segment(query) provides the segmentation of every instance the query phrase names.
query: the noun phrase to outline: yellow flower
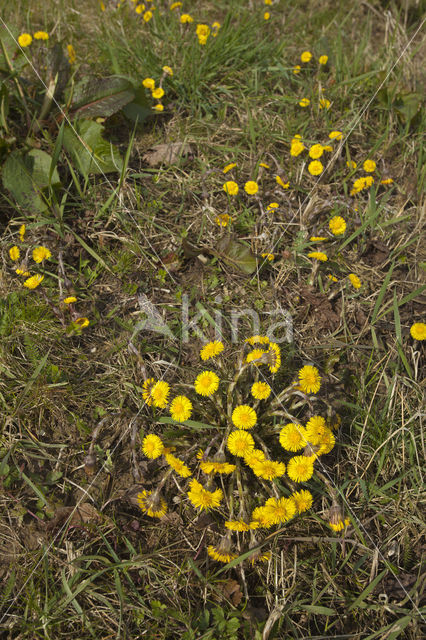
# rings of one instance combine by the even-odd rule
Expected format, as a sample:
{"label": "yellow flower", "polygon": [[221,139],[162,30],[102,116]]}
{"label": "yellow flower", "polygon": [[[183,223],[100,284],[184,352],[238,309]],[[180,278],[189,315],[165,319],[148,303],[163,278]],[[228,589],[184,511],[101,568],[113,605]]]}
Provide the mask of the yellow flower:
{"label": "yellow flower", "polygon": [[183,422],[190,418],[192,411],[192,404],[190,400],[185,396],[181,395],[174,398],[170,405],[170,412],[172,419],[178,422]]}
{"label": "yellow flower", "polygon": [[200,468],[204,473],[209,474],[219,473],[220,474],[229,474],[236,470],[236,465],[231,464],[226,462],[210,461],[202,461],[200,464]]}
{"label": "yellow flower", "polygon": [[361,288],[362,284],[360,279],[356,274],[350,273],[348,276],[351,283],[354,288],[357,289]]}
{"label": "yellow flower", "polygon": [[163,72],[168,75],[171,76],[173,76],[173,71],[171,67],[166,65],[162,67]]}
{"label": "yellow flower", "polygon": [[283,476],[285,473],[285,465],[283,462],[279,462],[265,459],[254,463],[251,467],[256,476],[260,477],[267,480],[271,480],[275,478]]}
{"label": "yellow flower", "polygon": [[164,91],[160,86],[152,91],[152,94],[153,98],[157,99],[161,99],[164,95],[165,92]]}
{"label": "yellow flower", "polygon": [[306,435],[307,439],[311,444],[315,446],[319,444],[322,438],[326,432],[327,428],[325,419],[321,416],[316,415],[311,417],[307,423],[306,428]]}
{"label": "yellow flower", "polygon": [[357,168],[357,164],[356,162],[352,160],[348,160],[347,162],[346,160],[346,165],[349,169],[353,170]]}
{"label": "yellow flower", "polygon": [[182,14],[180,17],[180,22],[183,24],[188,24],[193,22],[193,18],[188,14]]}
{"label": "yellow flower", "polygon": [[303,63],[305,63],[309,62],[312,58],[312,53],[308,51],[304,51],[301,55],[300,58]]}
{"label": "yellow flower", "polygon": [[268,163],[261,162],[260,161],[259,166],[266,169],[270,169],[270,165],[266,164]]}
{"label": "yellow flower", "polygon": [[197,480],[193,479],[190,483],[190,489],[187,494],[193,506],[202,510],[205,509],[215,508],[219,506],[223,496],[221,489],[216,489],[215,491],[211,492],[205,489]]}
{"label": "yellow flower", "polygon": [[248,354],[247,353],[246,360],[246,361],[249,365],[249,363],[253,363],[257,366],[262,363],[264,362],[263,355],[264,357],[266,353],[267,355],[267,351],[260,349],[255,349]]}
{"label": "yellow flower", "polygon": [[270,13],[268,12],[264,12],[263,17],[265,21],[269,20],[270,18]]}
{"label": "yellow flower", "polygon": [[144,513],[151,517],[156,518],[162,518],[167,512],[167,506],[165,500],[156,493],[154,494],[150,491],[145,490],[137,495],[137,499],[138,505]]}
{"label": "yellow flower", "polygon": [[144,381],[142,388],[142,396],[148,406],[151,406],[152,402],[152,390],[156,382],[154,378],[149,378]]}
{"label": "yellow flower", "polygon": [[323,154],[323,146],[320,144],[315,144],[310,148],[309,153],[310,158],[315,159],[316,159],[320,158]]}
{"label": "yellow flower", "polygon": [[263,451],[259,449],[254,449],[250,451],[245,455],[244,456],[244,462],[250,467],[251,467],[258,462],[263,460],[265,459],[265,455]]}
{"label": "yellow flower", "polygon": [[142,85],[146,88],[152,91],[155,89],[155,80],[152,78],[147,77],[142,81]]}
{"label": "yellow flower", "polygon": [[165,109],[164,108],[163,104],[160,103],[155,105],[154,104],[153,109],[159,112],[161,112]]}
{"label": "yellow flower", "polygon": [[218,21],[214,21],[212,25],[212,36],[215,37],[218,35],[218,32],[221,26],[221,25]]}
{"label": "yellow flower", "polygon": [[230,214],[221,214],[216,217],[215,221],[219,226],[226,227],[232,220],[231,216],[228,215]]}
{"label": "yellow flower", "polygon": [[334,130],[330,132],[328,136],[331,140],[335,139],[336,140],[341,140],[343,135],[341,131]]}
{"label": "yellow flower", "polygon": [[63,303],[69,305],[67,304],[71,304],[77,301],[77,298],[74,296],[69,296],[65,298],[64,297]]}
{"label": "yellow flower", "polygon": [[248,195],[253,195],[257,193],[259,189],[258,184],[254,181],[247,181],[244,186],[244,189]]}
{"label": "yellow flower", "polygon": [[305,107],[309,106],[310,102],[310,99],[305,97],[306,98],[302,98],[299,102],[299,106],[304,107]]}
{"label": "yellow flower", "polygon": [[363,169],[368,173],[374,172],[376,168],[376,164],[374,160],[368,159],[363,164]]}
{"label": "yellow flower", "polygon": [[341,235],[345,233],[346,227],[347,226],[345,221],[343,217],[339,216],[333,216],[329,222],[329,228],[332,234],[336,236],[337,235]]}
{"label": "yellow flower", "polygon": [[258,344],[269,344],[270,342],[269,338],[267,336],[259,335],[254,335],[244,340],[249,344],[251,345]]}
{"label": "yellow flower", "polygon": [[196,33],[199,39],[202,38],[206,38],[210,35],[211,31],[209,26],[205,24],[198,24],[196,28]]}
{"label": "yellow flower", "polygon": [[35,40],[44,40],[44,41],[48,40],[49,36],[47,32],[43,31],[36,31],[33,36]]}
{"label": "yellow flower", "polygon": [[324,262],[328,260],[328,259],[327,255],[323,252],[310,252],[308,255],[308,257]]}
{"label": "yellow flower", "polygon": [[274,519],[272,514],[268,510],[265,506],[261,506],[254,509],[252,513],[250,525],[250,529],[263,528],[267,528],[271,527],[274,523]]}
{"label": "yellow flower", "polygon": [[417,322],[412,325],[410,329],[410,334],[412,338],[416,340],[421,341],[426,339],[426,325],[425,323]]}
{"label": "yellow flower", "polygon": [[292,141],[290,149],[290,155],[294,157],[296,157],[305,150],[305,145],[299,140],[295,140],[297,141]]}
{"label": "yellow flower", "polygon": [[281,353],[280,348],[277,343],[271,342],[267,354],[267,362],[269,369],[271,373],[276,373],[281,365]]}
{"label": "yellow flower", "polygon": [[228,163],[223,169],[223,173],[225,174],[237,166],[237,163]]}
{"label": "yellow flower", "polygon": [[137,14],[141,14],[145,11],[145,7],[146,8],[144,4],[140,4],[136,6],[135,11]]}
{"label": "yellow flower", "polygon": [[168,401],[168,396],[170,391],[170,387],[168,383],[164,381],[157,381],[153,386],[150,393],[152,401],[153,406],[159,408],[166,408]]}
{"label": "yellow flower", "polygon": [[152,19],[153,15],[153,13],[149,10],[143,14],[143,19],[146,23],[150,21]]}
{"label": "yellow flower", "polygon": [[174,9],[182,7],[183,3],[181,2],[175,2],[170,6],[170,10],[174,10]]}
{"label": "yellow flower", "polygon": [[326,152],[331,152],[333,151],[333,147],[330,145],[324,145],[323,147],[323,151]]}
{"label": "yellow flower", "polygon": [[35,248],[32,253],[33,260],[37,263],[41,263],[43,260],[48,259],[50,258],[52,254],[48,248],[41,246]]}
{"label": "yellow flower", "polygon": [[283,497],[281,498],[269,498],[265,503],[264,507],[270,518],[273,524],[279,524],[290,520],[296,513],[297,508],[293,499]]}
{"label": "yellow flower", "polygon": [[380,181],[380,184],[385,185],[391,184],[395,181],[391,178],[387,178]]}
{"label": "yellow flower", "polygon": [[248,524],[242,520],[236,520],[234,521],[225,521],[225,524],[224,522],[226,528],[232,531],[245,532],[250,530],[250,524]]}
{"label": "yellow flower", "polygon": [[334,504],[330,509],[329,514],[329,526],[336,532],[342,531],[344,529],[350,524],[350,520],[348,518],[344,518],[340,507],[338,504]]}
{"label": "yellow flower", "polygon": [[225,539],[225,542],[222,542],[217,548],[213,545],[209,545],[207,548],[207,552],[210,557],[214,560],[226,564],[230,562],[234,559],[238,557],[238,555],[230,552],[230,546],[229,541]]}
{"label": "yellow flower", "polygon": [[314,472],[313,459],[302,455],[293,457],[289,461],[287,467],[287,472],[290,479],[297,483],[301,482],[305,482],[311,478]]}
{"label": "yellow flower", "polygon": [[205,361],[220,354],[224,350],[224,346],[222,342],[218,341],[214,341],[206,344],[200,351],[200,356],[203,361]]}
{"label": "yellow flower", "polygon": [[164,445],[160,437],[154,434],[150,434],[145,436],[142,442],[142,450],[145,456],[151,459],[155,459],[161,456],[164,449]]}
{"label": "yellow flower", "polygon": [[85,328],[85,327],[89,326],[90,322],[88,318],[86,317],[80,317],[74,320],[74,324],[75,324],[81,328]]}
{"label": "yellow flower", "polygon": [[287,451],[296,452],[304,448],[307,444],[307,440],[306,431],[304,427],[298,424],[293,423],[289,423],[281,429],[279,437],[279,441],[282,447]]}
{"label": "yellow flower", "polygon": [[16,261],[18,260],[20,256],[20,252],[19,248],[15,245],[16,246],[12,246],[9,250],[9,254],[10,258],[12,261]]}
{"label": "yellow flower", "polygon": [[19,231],[20,241],[23,242],[24,240],[26,229],[26,225],[24,224],[20,226]]}
{"label": "yellow flower", "polygon": [[320,438],[318,444],[319,448],[314,455],[319,456],[327,454],[334,448],[335,444],[335,439],[334,435],[331,430],[327,427],[323,434]]}
{"label": "yellow flower", "polygon": [[275,255],[271,253],[263,253],[262,252],[261,257],[268,260],[269,261],[273,261],[275,257]]}
{"label": "yellow flower", "polygon": [[69,63],[71,65],[75,63],[76,59],[76,53],[74,48],[72,44],[68,44],[67,46],[67,50]]}
{"label": "yellow flower", "polygon": [[228,435],[227,446],[231,454],[241,457],[244,457],[254,449],[254,442],[253,438],[250,433],[244,430],[235,430]]}
{"label": "yellow flower", "polygon": [[255,425],[257,421],[257,417],[256,413],[254,409],[247,405],[239,405],[233,410],[231,418],[234,425],[239,429],[251,429]]}
{"label": "yellow flower", "polygon": [[332,274],[328,274],[327,277],[327,278],[333,282],[338,282],[338,279],[334,276]]}
{"label": "yellow flower", "polygon": [[234,196],[238,194],[239,189],[237,183],[233,181],[228,181],[223,184],[223,190],[229,195]]}
{"label": "yellow flower", "polygon": [[301,72],[301,66],[299,65],[295,65],[293,68],[293,74],[297,75],[298,74]]}
{"label": "yellow flower", "polygon": [[203,396],[210,396],[214,394],[217,390],[219,386],[219,378],[214,372],[210,371],[204,371],[198,375],[195,381],[194,385],[196,393]]}
{"label": "yellow flower", "polygon": [[30,272],[24,270],[19,268],[15,269],[15,271],[16,275],[22,275],[26,277],[29,276],[30,276]]}
{"label": "yellow flower", "polygon": [[291,498],[293,499],[298,513],[300,514],[306,511],[311,508],[313,502],[313,498],[311,493],[307,490],[302,490],[292,494]]}
{"label": "yellow flower", "polygon": [[34,289],[40,285],[44,278],[44,275],[40,275],[39,274],[32,276],[23,282],[24,286],[28,288],[29,289]]}
{"label": "yellow flower", "polygon": [[326,109],[328,110],[331,104],[330,100],[329,100],[325,98],[321,98],[319,101],[319,109]]}
{"label": "yellow flower", "polygon": [[270,396],[271,392],[271,387],[267,383],[263,382],[254,382],[251,388],[251,393],[255,399],[261,400],[266,399]]}
{"label": "yellow flower", "polygon": [[328,56],[326,55],[321,55],[319,58],[319,64],[322,65],[326,65],[328,61]]}
{"label": "yellow flower", "polygon": [[301,390],[305,393],[316,393],[319,391],[321,384],[321,377],[317,368],[311,365],[305,365],[298,373],[299,382]]}
{"label": "yellow flower", "polygon": [[269,6],[273,4],[272,0],[264,0],[264,4]]}
{"label": "yellow flower", "polygon": [[309,163],[308,168],[309,173],[314,176],[320,175],[322,172],[324,167],[323,167],[322,163],[318,160],[313,160],[313,161]]}
{"label": "yellow flower", "polygon": [[374,182],[374,178],[371,176],[363,176],[354,181],[352,191],[351,189],[350,195],[354,195],[365,189],[369,188]]}
{"label": "yellow flower", "polygon": [[328,240],[328,238],[323,236],[312,236],[309,238],[310,242],[323,242]]}
{"label": "yellow flower", "polygon": [[33,39],[31,35],[27,33],[22,33],[18,38],[18,43],[20,47],[24,48],[28,46],[32,43],[32,39]]}
{"label": "yellow flower", "polygon": [[289,182],[284,183],[284,182],[280,176],[278,174],[275,178],[276,181],[278,185],[279,185],[284,189],[288,189],[290,185]]}
{"label": "yellow flower", "polygon": [[181,460],[170,453],[166,453],[165,458],[170,467],[179,475],[184,478],[191,477],[192,473],[188,466]]}
{"label": "yellow flower", "polygon": [[279,204],[275,202],[273,202],[269,204],[266,209],[268,212],[273,211],[278,208],[279,208]]}

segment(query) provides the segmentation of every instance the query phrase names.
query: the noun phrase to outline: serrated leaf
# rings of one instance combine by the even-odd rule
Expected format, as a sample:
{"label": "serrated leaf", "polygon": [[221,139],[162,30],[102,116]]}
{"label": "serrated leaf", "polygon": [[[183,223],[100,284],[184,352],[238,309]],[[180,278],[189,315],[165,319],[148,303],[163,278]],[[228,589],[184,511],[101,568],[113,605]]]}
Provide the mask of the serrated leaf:
{"label": "serrated leaf", "polygon": [[115,113],[131,102],[135,100],[135,92],[132,83],[125,78],[117,76],[112,76],[108,78],[86,78],[82,80],[73,87],[73,95],[71,105],[72,116],[77,116],[82,118],[107,117]]}
{"label": "serrated leaf", "polygon": [[123,161],[116,147],[104,139],[102,135],[104,128],[101,124],[91,121],[77,122],[74,128],[68,126],[64,128],[63,145],[65,149],[70,155],[74,164],[86,178],[90,173],[94,174],[116,172],[121,172],[123,165]]}
{"label": "serrated leaf", "polygon": [[217,243],[217,248],[214,252],[217,256],[229,264],[248,274],[252,274],[257,269],[257,261],[255,256],[251,251],[249,247],[237,240],[231,236],[225,236],[222,240]]}

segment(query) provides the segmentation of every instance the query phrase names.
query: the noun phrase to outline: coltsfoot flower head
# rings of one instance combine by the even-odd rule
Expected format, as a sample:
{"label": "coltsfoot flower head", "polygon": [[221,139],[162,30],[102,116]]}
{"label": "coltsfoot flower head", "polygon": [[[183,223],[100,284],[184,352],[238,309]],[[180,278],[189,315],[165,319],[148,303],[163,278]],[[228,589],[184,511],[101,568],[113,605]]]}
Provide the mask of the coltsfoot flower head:
{"label": "coltsfoot flower head", "polygon": [[331,430],[327,427],[323,434],[320,438],[318,443],[319,447],[316,453],[317,457],[328,453],[334,448],[335,442],[335,437]]}
{"label": "coltsfoot flower head", "polygon": [[253,510],[251,518],[250,527],[251,529],[262,528],[268,528],[274,525],[274,518],[266,506],[259,506]]}
{"label": "coltsfoot flower head", "polygon": [[285,473],[285,464],[282,462],[264,459],[254,463],[251,467],[256,476],[260,477],[267,480],[272,480],[275,478],[283,476]]}
{"label": "coltsfoot flower head", "polygon": [[234,559],[238,557],[238,555],[230,551],[231,547],[231,543],[228,535],[225,535],[218,546],[210,545],[207,548],[207,552],[210,557],[216,561],[226,564],[230,562]]}
{"label": "coltsfoot flower head", "polygon": [[16,261],[19,259],[20,255],[20,249],[15,245],[16,246],[12,246],[9,250],[9,254],[10,258],[12,261]]}
{"label": "coltsfoot flower head", "polygon": [[170,412],[172,419],[178,422],[183,422],[189,419],[191,415],[192,411],[192,404],[190,400],[185,395],[180,395],[173,399],[170,405]]}
{"label": "coltsfoot flower head", "polygon": [[157,104],[153,106],[154,107],[152,108],[158,112],[160,112],[164,111],[164,105],[160,103]]}
{"label": "coltsfoot flower head", "polygon": [[167,512],[167,505],[164,499],[156,492],[154,494],[150,491],[145,490],[137,495],[137,501],[139,506],[144,513],[153,518],[162,518]]}
{"label": "coltsfoot flower head", "polygon": [[313,502],[313,498],[311,493],[307,490],[302,490],[292,494],[292,498],[296,506],[297,512],[300,514],[310,509]]}
{"label": "coltsfoot flower head", "polygon": [[233,410],[232,417],[232,421],[235,426],[239,429],[250,429],[256,424],[257,420],[257,416],[255,410],[251,407],[247,405],[239,405]]}
{"label": "coltsfoot flower head", "polygon": [[355,289],[357,289],[361,288],[362,284],[360,279],[356,274],[350,273],[348,276],[349,279],[352,285]]}
{"label": "coltsfoot flower head", "polygon": [[224,344],[220,341],[213,341],[206,344],[200,351],[200,356],[203,361],[205,361],[209,359],[218,356],[224,349]]}
{"label": "coltsfoot flower head", "polygon": [[145,402],[148,406],[152,406],[152,394],[151,396],[152,389],[156,382],[154,378],[150,378],[145,380],[142,386],[142,396]]}
{"label": "coltsfoot flower head", "polygon": [[276,373],[281,365],[281,352],[280,348],[278,344],[274,342],[270,342],[269,348],[266,357],[267,364],[271,373]]}
{"label": "coltsfoot flower head", "polygon": [[49,39],[49,35],[47,32],[43,31],[36,31],[33,36],[35,40],[41,40],[45,41]]}
{"label": "coltsfoot flower head", "polygon": [[244,190],[245,190],[247,194],[252,195],[256,194],[258,192],[259,188],[257,182],[253,181],[247,181],[244,186]]}
{"label": "coltsfoot flower head", "polygon": [[205,473],[209,475],[217,473],[222,474],[229,474],[235,471],[236,465],[231,464],[226,462],[214,461],[210,461],[200,461],[200,469]]}
{"label": "coltsfoot flower head", "polygon": [[262,400],[266,399],[270,396],[271,392],[271,387],[267,383],[263,382],[254,382],[251,388],[251,393],[254,398],[258,400]]}
{"label": "coltsfoot flower head", "polygon": [[299,106],[304,107],[302,108],[308,107],[310,103],[310,99],[305,97],[299,101]]}
{"label": "coltsfoot flower head", "polygon": [[142,81],[142,85],[146,88],[152,91],[155,89],[155,81],[153,78],[147,77]]}
{"label": "coltsfoot flower head", "polygon": [[346,229],[346,222],[343,217],[339,216],[333,216],[329,222],[329,228],[331,232],[334,235],[341,235],[345,233]]}
{"label": "coltsfoot flower head", "polygon": [[164,408],[167,406],[170,387],[168,383],[164,381],[158,381],[153,385],[151,392],[152,403],[154,407],[160,408]]}
{"label": "coltsfoot flower head", "polygon": [[334,130],[330,132],[328,136],[330,140],[341,140],[343,135],[342,132],[337,130]]}
{"label": "coltsfoot flower head", "polygon": [[227,447],[231,454],[236,456],[243,457],[250,453],[254,448],[254,440],[250,433],[244,430],[236,430],[231,432],[227,440]]}
{"label": "coltsfoot flower head", "polygon": [[342,510],[338,504],[334,504],[330,509],[329,514],[329,525],[335,532],[339,532],[345,529],[350,523],[349,518],[344,518]]}
{"label": "coltsfoot flower head", "polygon": [[74,64],[76,61],[76,52],[72,44],[68,44],[67,47],[68,60],[70,65]]}
{"label": "coltsfoot flower head", "polygon": [[322,163],[318,160],[314,160],[308,164],[308,170],[311,175],[316,176],[321,174],[324,168]]}
{"label": "coltsfoot flower head", "polygon": [[145,436],[142,442],[142,450],[145,456],[151,459],[155,459],[161,456],[164,449],[164,445],[160,437],[154,434],[150,434]]}
{"label": "coltsfoot flower head", "polygon": [[279,204],[275,202],[273,202],[268,204],[266,210],[269,212],[274,211],[279,208]]}
{"label": "coltsfoot flower head", "polygon": [[44,275],[37,274],[35,275],[30,277],[26,280],[23,283],[26,288],[30,289],[34,289],[38,287],[44,279]]}
{"label": "coltsfoot flower head", "polygon": [[232,521],[225,521],[225,527],[230,530],[232,531],[245,532],[250,530],[250,524],[247,523],[242,520],[236,520]]}
{"label": "coltsfoot flower head", "polygon": [[89,319],[86,317],[79,317],[74,320],[74,324],[81,328],[86,328],[90,323]]}
{"label": "coltsfoot flower head", "polygon": [[421,341],[426,339],[426,323],[416,322],[410,328],[410,334],[412,338],[416,340]]}
{"label": "coltsfoot flower head", "polygon": [[67,305],[74,303],[78,300],[77,299],[75,296],[67,296],[67,297],[63,299],[63,303]]}
{"label": "coltsfoot flower head", "polygon": [[162,87],[155,88],[157,89],[152,90],[152,97],[156,99],[161,99],[164,95],[164,89],[160,88]]}
{"label": "coltsfoot flower head", "polygon": [[301,54],[300,58],[303,63],[307,63],[308,62],[312,59],[312,53],[309,51],[305,51]]}
{"label": "coltsfoot flower head", "polygon": [[171,67],[167,65],[164,65],[162,68],[163,72],[168,75],[171,76],[173,76],[173,71]]}
{"label": "coltsfoot flower head", "polygon": [[237,183],[233,181],[228,181],[223,184],[223,189],[227,194],[231,196],[235,196],[238,194],[239,188]]}
{"label": "coltsfoot flower head", "polygon": [[281,177],[282,176],[277,175],[275,179],[276,179],[277,184],[283,188],[284,189],[288,189],[290,185],[291,184],[287,181],[286,183]]}
{"label": "coltsfoot flower head", "polygon": [[25,235],[26,231],[26,225],[24,224],[20,226],[19,231],[20,241],[23,242],[24,240]]}
{"label": "coltsfoot flower head", "polygon": [[320,110],[324,109],[328,110],[331,104],[330,100],[329,100],[326,98],[321,98],[319,101],[319,108]]}
{"label": "coltsfoot flower head", "polygon": [[193,506],[202,510],[205,509],[215,508],[219,506],[223,496],[221,489],[217,489],[212,492],[205,489],[197,480],[193,479],[190,483],[190,489],[187,494]]}
{"label": "coltsfoot flower head", "polygon": [[291,519],[297,512],[295,501],[291,498],[281,497],[283,498],[269,498],[266,502],[264,507],[271,519],[273,524],[278,524],[283,523]]}
{"label": "coltsfoot flower head", "polygon": [[316,415],[310,418],[306,426],[306,435],[307,439],[311,444],[316,445],[318,444],[325,433],[327,428],[325,419],[321,416]]}
{"label": "coltsfoot flower head", "polygon": [[223,173],[225,174],[227,173],[237,166],[237,163],[233,162],[226,165],[223,169]]}
{"label": "coltsfoot flower head", "polygon": [[196,393],[203,396],[210,396],[214,394],[219,387],[219,378],[215,372],[209,371],[204,371],[198,375],[195,381],[194,385]]}
{"label": "coltsfoot flower head", "polygon": [[32,253],[33,260],[37,263],[41,263],[44,259],[49,259],[52,255],[49,249],[43,246],[39,246],[34,249]]}
{"label": "coltsfoot flower head", "polygon": [[252,335],[244,341],[251,345],[260,344],[268,344],[270,343],[270,339],[266,336],[260,335]]}
{"label": "coltsfoot flower head", "polygon": [[357,168],[357,164],[356,162],[352,160],[348,160],[347,162],[346,160],[346,165],[349,169],[353,170]]}
{"label": "coltsfoot flower head", "polygon": [[307,440],[306,431],[304,427],[298,424],[294,423],[288,423],[281,429],[279,437],[279,441],[282,447],[287,451],[296,452],[302,449],[306,446]]}
{"label": "coltsfoot flower head", "polygon": [[320,56],[318,61],[320,65],[326,65],[328,61],[328,56],[324,54]]}
{"label": "coltsfoot flower head", "polygon": [[287,473],[290,479],[297,483],[301,482],[305,482],[311,478],[314,471],[313,458],[300,455],[294,457],[289,460],[287,467]]}
{"label": "coltsfoot flower head", "polygon": [[295,65],[293,68],[293,74],[297,75],[300,74],[301,70],[301,66],[299,65]]}
{"label": "coltsfoot flower head", "polygon": [[310,148],[309,153],[309,157],[315,160],[316,159],[320,158],[323,154],[324,149],[322,144],[315,144]]}
{"label": "coltsfoot flower head", "polygon": [[245,454],[244,457],[244,461],[247,465],[247,466],[251,467],[258,462],[263,460],[265,459],[265,455],[263,451],[259,449],[254,449]]}
{"label": "coltsfoot flower head", "polygon": [[311,365],[306,365],[298,371],[299,384],[301,389],[305,394],[312,393],[316,393],[319,391],[321,384],[321,377],[317,368]]}
{"label": "coltsfoot flower head", "polygon": [[305,146],[300,140],[296,140],[291,142],[290,153],[291,156],[296,157],[305,150]]}
{"label": "coltsfoot flower head", "polygon": [[224,213],[226,214],[219,214],[215,219],[216,224],[218,224],[218,226],[225,227],[231,222],[232,222],[232,217],[228,214]]}
{"label": "coltsfoot flower head", "polygon": [[191,477],[192,473],[188,466],[181,460],[173,455],[172,453],[166,453],[165,458],[170,467],[180,476],[184,478]]}
{"label": "coltsfoot flower head", "polygon": [[328,256],[323,252],[315,251],[314,252],[310,252],[308,255],[308,257],[315,259],[321,262],[324,262],[328,260]]}
{"label": "coltsfoot flower head", "polygon": [[153,15],[152,11],[148,10],[143,14],[143,19],[146,23],[150,21],[152,19]]}
{"label": "coltsfoot flower head", "polygon": [[376,164],[374,160],[369,159],[365,161],[364,160],[363,167],[364,171],[368,172],[366,173],[374,172],[376,168]]}
{"label": "coltsfoot flower head", "polygon": [[180,22],[183,24],[188,24],[193,22],[193,19],[191,15],[185,13],[180,16]]}
{"label": "coltsfoot flower head", "polygon": [[31,35],[27,33],[22,33],[18,38],[18,44],[23,48],[27,47],[27,46],[31,45],[33,39]]}

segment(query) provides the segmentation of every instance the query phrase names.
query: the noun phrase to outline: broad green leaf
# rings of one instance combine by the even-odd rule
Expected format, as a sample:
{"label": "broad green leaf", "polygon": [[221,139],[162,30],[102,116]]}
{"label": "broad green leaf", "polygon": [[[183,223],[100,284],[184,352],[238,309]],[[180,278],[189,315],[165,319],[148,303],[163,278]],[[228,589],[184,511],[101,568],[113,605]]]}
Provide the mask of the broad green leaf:
{"label": "broad green leaf", "polygon": [[82,118],[107,117],[115,113],[134,100],[135,94],[132,83],[125,78],[117,76],[113,76],[108,78],[85,78],[78,83],[73,88],[73,92],[71,106],[72,115]]}
{"label": "broad green leaf", "polygon": [[94,174],[116,172],[121,172],[123,165],[122,159],[118,151],[114,145],[105,140],[102,136],[104,129],[102,125],[93,121],[83,121],[75,124],[75,127],[66,126],[64,130],[63,143],[64,148],[70,155],[73,163],[85,177],[91,173]]}
{"label": "broad green leaf", "polygon": [[123,114],[132,122],[141,125],[153,112],[150,106],[147,98],[145,89],[141,87],[134,90],[134,100],[125,105],[122,109]]}
{"label": "broad green leaf", "polygon": [[[41,212],[45,211],[47,207],[46,203],[42,197],[42,190],[49,186],[49,175],[51,163],[51,159],[50,155],[43,151],[38,149],[34,149],[27,153],[20,151],[15,151],[9,155],[2,169],[2,179],[4,187],[10,191],[19,205],[32,212],[36,211]],[[60,181],[56,168],[52,174],[52,186],[59,185]]]}
{"label": "broad green leaf", "polygon": [[257,266],[256,258],[248,246],[229,236],[225,236],[217,245],[217,249],[212,252],[229,264],[239,269],[245,273],[250,274],[256,270]]}

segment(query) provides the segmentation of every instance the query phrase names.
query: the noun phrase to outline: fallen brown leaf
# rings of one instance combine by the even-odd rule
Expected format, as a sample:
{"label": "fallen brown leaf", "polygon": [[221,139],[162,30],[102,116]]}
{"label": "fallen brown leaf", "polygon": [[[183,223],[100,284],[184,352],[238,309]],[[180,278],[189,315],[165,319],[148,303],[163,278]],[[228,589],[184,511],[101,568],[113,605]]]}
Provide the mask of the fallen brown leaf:
{"label": "fallen brown leaf", "polygon": [[191,158],[193,155],[193,148],[187,143],[178,142],[174,143],[165,143],[156,145],[148,150],[142,157],[143,159],[149,166],[154,167],[164,164],[171,165],[175,164],[182,158]]}

